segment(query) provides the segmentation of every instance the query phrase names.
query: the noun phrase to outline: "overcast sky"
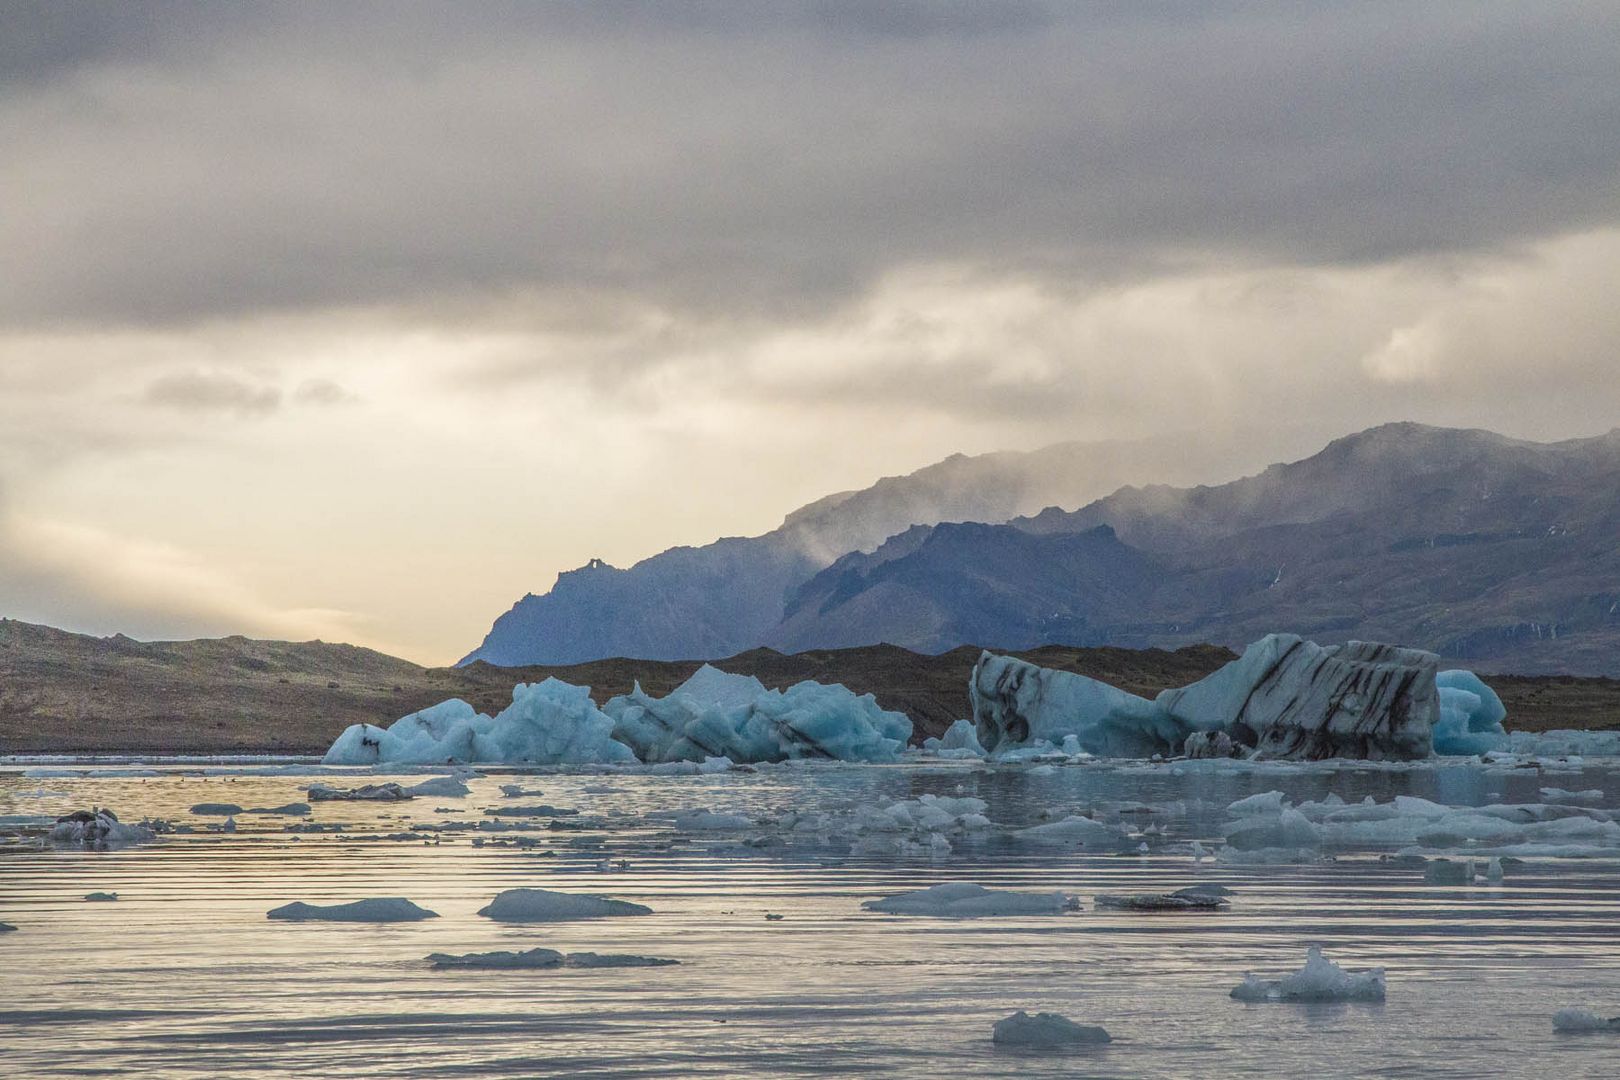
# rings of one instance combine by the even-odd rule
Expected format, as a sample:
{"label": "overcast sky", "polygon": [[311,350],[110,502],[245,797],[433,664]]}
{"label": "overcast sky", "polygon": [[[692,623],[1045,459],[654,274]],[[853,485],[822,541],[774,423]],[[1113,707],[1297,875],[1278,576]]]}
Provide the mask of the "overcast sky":
{"label": "overcast sky", "polygon": [[1620,422],[1620,6],[1612,3],[943,3],[224,4],[0,2],[0,613],[94,632],[169,637],[227,633],[359,641],[432,663],[454,660],[515,600],[594,555],[622,565],[672,545],[767,530],[802,502],[961,452],[1203,431],[1343,433],[1392,418],[1480,426],[1540,439],[1599,433]]}

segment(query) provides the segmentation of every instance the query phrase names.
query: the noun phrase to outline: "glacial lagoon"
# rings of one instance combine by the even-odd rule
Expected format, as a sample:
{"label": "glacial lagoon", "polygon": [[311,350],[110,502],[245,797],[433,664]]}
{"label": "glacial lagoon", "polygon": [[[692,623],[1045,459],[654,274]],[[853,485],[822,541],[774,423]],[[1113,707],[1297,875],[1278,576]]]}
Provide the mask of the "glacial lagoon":
{"label": "glacial lagoon", "polygon": [[[1620,760],[1590,758],[1441,759],[1409,765],[1059,760],[1004,765],[923,759],[911,752],[901,764],[792,764],[669,776],[645,767],[477,771],[464,797],[420,796],[404,802],[315,801],[307,814],[191,813],[307,802],[309,785],[417,784],[434,773],[324,767],[304,762],[13,762],[0,765],[0,922],[5,991],[0,1023],[6,1075],[497,1077],[569,1075],[652,1076],[1609,1076],[1620,1057],[1620,1033],[1555,1033],[1552,1014],[1567,1006],[1620,1014],[1620,798]],[[1388,991],[1383,1003],[1245,1003],[1229,996],[1247,973],[1271,979],[1299,969],[1311,944],[1349,970],[1384,969]],[[1041,915],[949,918],[864,911],[863,903],[947,882],[1076,896],[1079,909]],[[540,923],[499,923],[476,912],[513,887],[601,895],[650,907],[649,915]],[[45,838],[58,816],[96,806],[181,827],[140,845],[102,852],[51,845]],[[678,964],[647,968],[433,969],[427,955],[534,949],[658,956]],[[991,1025],[1021,1008],[1107,1028],[1113,1042],[1058,1051],[997,1047]],[[332,904],[403,896],[439,917],[406,923],[281,922],[265,914],[287,903]],[[1201,883],[1228,887],[1223,910],[1143,913],[1096,906],[1097,894],[1164,893]],[[1082,817],[1096,826],[1040,828]],[[1435,874],[1438,859],[1470,871]]]}

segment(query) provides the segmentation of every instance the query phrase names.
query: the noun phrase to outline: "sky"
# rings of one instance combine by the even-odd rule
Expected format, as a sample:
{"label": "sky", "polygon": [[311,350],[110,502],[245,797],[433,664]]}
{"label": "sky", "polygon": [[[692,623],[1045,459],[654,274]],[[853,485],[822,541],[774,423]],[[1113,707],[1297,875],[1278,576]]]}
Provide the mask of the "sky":
{"label": "sky", "polygon": [[1620,4],[1606,3],[1140,3],[707,2],[225,4],[0,0],[0,614],[84,631],[161,638],[226,634],[353,641],[433,664],[462,656],[513,601],[594,556],[622,566],[670,546],[767,531],[798,505],[962,452],[1214,433],[1262,442],[1284,428],[1332,438],[1389,419],[1478,426],[1539,440],[1598,434],[1620,424]]}

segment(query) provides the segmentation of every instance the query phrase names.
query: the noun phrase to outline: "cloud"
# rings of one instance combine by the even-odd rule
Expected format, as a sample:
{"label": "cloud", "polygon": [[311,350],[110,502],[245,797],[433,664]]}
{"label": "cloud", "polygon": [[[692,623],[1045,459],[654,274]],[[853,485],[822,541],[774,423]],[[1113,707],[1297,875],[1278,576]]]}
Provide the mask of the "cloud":
{"label": "cloud", "polygon": [[1,184],[26,196],[0,227],[0,324],[162,324],[266,312],[453,301],[507,291],[598,293],[714,319],[831,311],[906,266],[954,265],[1070,283],[1139,279],[1204,261],[1321,266],[1500,248],[1615,220],[1620,10],[1609,4],[1473,5],[1465,20],[1448,4],[1224,5],[1179,11],[1151,5],[824,4],[820,5],[269,5],[249,16],[231,6],[78,8],[15,61],[29,76],[0,90]]}
{"label": "cloud", "polygon": [[300,404],[323,406],[345,405],[355,403],[359,400],[358,395],[333,380],[322,378],[311,378],[300,383],[292,396],[294,401]]}
{"label": "cloud", "polygon": [[165,375],[147,385],[142,399],[149,404],[182,410],[205,412],[227,412],[245,416],[260,416],[273,412],[282,405],[282,392],[276,387],[252,383],[230,374],[192,371]]}

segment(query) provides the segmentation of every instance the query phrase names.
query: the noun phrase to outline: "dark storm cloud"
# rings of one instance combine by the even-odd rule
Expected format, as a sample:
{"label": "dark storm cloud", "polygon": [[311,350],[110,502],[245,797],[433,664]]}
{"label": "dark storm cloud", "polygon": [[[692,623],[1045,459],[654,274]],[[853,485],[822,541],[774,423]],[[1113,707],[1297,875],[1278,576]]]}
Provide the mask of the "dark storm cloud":
{"label": "dark storm cloud", "polygon": [[1620,8],[1610,4],[993,4],[814,4],[371,5],[6,4],[0,43],[0,185],[9,195],[0,223],[0,324],[155,324],[286,310],[435,303],[499,294],[594,291],[716,318],[771,318],[825,309],[899,265],[946,262],[1058,279],[1125,280],[1184,262],[1337,264],[1490,249],[1620,218]]}

